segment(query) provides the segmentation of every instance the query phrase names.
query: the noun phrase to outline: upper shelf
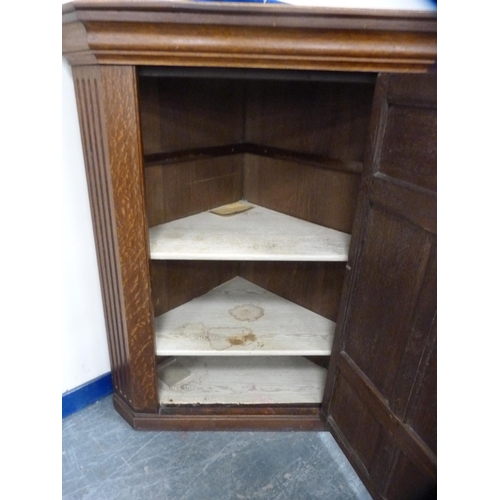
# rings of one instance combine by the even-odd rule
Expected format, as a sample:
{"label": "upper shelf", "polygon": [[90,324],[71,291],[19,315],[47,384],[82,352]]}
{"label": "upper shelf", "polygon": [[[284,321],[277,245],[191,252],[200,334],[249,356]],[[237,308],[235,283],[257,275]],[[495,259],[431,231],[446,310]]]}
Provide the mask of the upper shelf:
{"label": "upper shelf", "polygon": [[153,227],[149,230],[151,259],[158,260],[225,260],[280,261],[347,261],[350,239],[350,235],[255,205],[252,209],[245,212],[224,216],[208,212],[204,212]]}

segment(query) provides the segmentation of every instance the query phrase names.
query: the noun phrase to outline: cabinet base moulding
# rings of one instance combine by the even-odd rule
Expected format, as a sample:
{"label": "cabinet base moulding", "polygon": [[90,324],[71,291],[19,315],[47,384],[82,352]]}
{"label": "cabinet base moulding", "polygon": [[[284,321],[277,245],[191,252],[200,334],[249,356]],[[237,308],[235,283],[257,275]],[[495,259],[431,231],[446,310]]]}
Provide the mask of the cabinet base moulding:
{"label": "cabinet base moulding", "polygon": [[240,407],[220,406],[216,408],[195,406],[180,408],[171,408],[169,414],[161,413],[146,413],[134,411],[119,395],[115,394],[113,400],[114,408],[134,430],[155,431],[312,431],[327,431],[324,421],[320,418],[320,405],[290,405],[279,407],[274,407],[270,413],[269,407],[251,406]]}

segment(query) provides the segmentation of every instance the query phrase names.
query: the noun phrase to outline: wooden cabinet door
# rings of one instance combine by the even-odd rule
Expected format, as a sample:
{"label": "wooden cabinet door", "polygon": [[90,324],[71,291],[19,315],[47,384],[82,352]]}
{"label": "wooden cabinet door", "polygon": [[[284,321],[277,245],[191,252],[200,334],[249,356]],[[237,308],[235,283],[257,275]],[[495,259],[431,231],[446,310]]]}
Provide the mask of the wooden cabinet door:
{"label": "wooden cabinet door", "polygon": [[353,233],[341,308],[322,410],[332,433],[346,453],[373,497],[398,500],[432,498],[436,480],[436,74],[420,75],[380,75],[377,81],[370,135],[370,143]]}

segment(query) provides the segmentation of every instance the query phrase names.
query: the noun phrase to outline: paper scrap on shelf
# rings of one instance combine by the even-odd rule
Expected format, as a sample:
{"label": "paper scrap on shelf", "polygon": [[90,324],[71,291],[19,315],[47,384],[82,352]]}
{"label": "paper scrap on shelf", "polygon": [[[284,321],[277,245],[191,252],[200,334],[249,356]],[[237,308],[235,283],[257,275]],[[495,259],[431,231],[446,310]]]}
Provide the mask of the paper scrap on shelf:
{"label": "paper scrap on shelf", "polygon": [[240,201],[221,206],[209,211],[212,213],[223,216],[231,215],[243,212],[252,209],[253,205],[243,200]]}

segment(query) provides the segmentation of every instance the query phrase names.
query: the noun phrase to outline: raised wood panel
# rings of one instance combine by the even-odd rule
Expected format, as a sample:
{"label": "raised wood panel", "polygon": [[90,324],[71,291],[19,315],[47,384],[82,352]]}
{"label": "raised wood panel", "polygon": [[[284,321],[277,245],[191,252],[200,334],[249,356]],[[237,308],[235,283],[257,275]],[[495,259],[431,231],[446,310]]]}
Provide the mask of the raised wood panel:
{"label": "raised wood panel", "polygon": [[370,202],[390,213],[397,213],[403,219],[414,225],[419,226],[426,231],[436,234],[437,230],[437,220],[435,215],[437,208],[437,198],[436,193],[382,174],[377,172],[369,180],[365,179],[362,185],[365,189],[370,191]]}
{"label": "raised wood panel", "polygon": [[327,421],[330,428],[334,429],[336,438],[340,446],[350,458],[352,464],[359,475],[365,479],[365,484],[372,495],[376,498],[376,493],[371,486],[380,482],[384,482],[387,474],[386,467],[394,453],[395,445],[391,435],[378,420],[374,414],[364,404],[362,396],[349,382],[346,378],[340,374],[336,388],[332,408],[335,416],[330,416]]}
{"label": "raised wood panel", "polygon": [[435,416],[437,413],[437,395],[436,391],[437,365],[436,330],[435,332],[436,324],[434,321],[432,328],[431,339],[431,344],[432,351],[428,359],[423,362],[419,369],[419,375],[421,375],[421,379],[416,389],[417,394],[411,408],[408,412],[406,420],[411,427],[416,432],[435,454],[437,454],[437,430],[435,422]]}
{"label": "raised wood panel", "polygon": [[[390,471],[391,457],[399,449],[409,456],[417,466],[429,476],[436,477],[436,456],[423,440],[404,422],[395,415],[386,398],[345,351],[342,351],[339,357],[337,379],[339,383],[344,377],[355,390],[364,408],[372,414],[376,420],[377,424],[382,426],[386,435],[390,438],[391,452],[386,455],[384,463],[378,463],[380,474],[376,479],[380,488],[387,480]],[[333,414],[335,409],[332,403],[330,410],[329,421],[334,422]],[[361,434],[370,432],[370,427],[358,428]],[[337,423],[338,428],[343,428]],[[378,442],[377,447],[382,445]],[[390,449],[385,445],[387,450]]]}
{"label": "raised wood panel", "polygon": [[213,158],[208,158],[174,164],[159,165],[145,168],[146,199],[148,220],[149,226],[153,226],[198,213],[222,205],[240,200],[243,195],[243,155],[233,155]]}
{"label": "raised wood panel", "polygon": [[363,161],[370,118],[373,95],[373,84],[318,82],[265,81],[252,83],[248,90],[248,98],[246,128],[246,141],[257,144],[317,155],[327,158],[334,158],[346,161]]}
{"label": "raised wood panel", "polygon": [[[406,106],[412,106],[437,109],[437,97],[436,74],[431,72],[425,78],[418,75],[411,74],[403,75],[394,75],[387,81],[386,98],[387,103],[398,104]],[[432,147],[432,144],[426,144],[427,147]],[[435,71],[435,68],[430,70]],[[433,123],[433,119],[430,123]]]}
{"label": "raised wood panel", "polygon": [[437,500],[437,484],[435,479],[426,475],[403,453],[399,453],[386,490],[383,497],[388,499],[421,500]]}
{"label": "raised wood panel", "polygon": [[[378,78],[374,101],[374,112],[370,130],[371,140],[361,184],[361,191],[352,236],[350,253],[323,407],[333,434],[337,436],[374,498],[393,500],[413,498],[435,482],[436,474],[435,431],[436,427],[435,332],[436,304],[436,195],[429,180],[436,177],[435,145],[426,143],[436,137],[423,131],[427,120],[432,131],[436,110],[432,96],[436,83],[436,75],[406,78],[395,75],[383,75]],[[335,403],[347,389],[344,380],[348,381],[357,398],[360,414],[369,413],[375,420],[362,420],[357,427],[349,421]],[[409,143],[398,145],[399,129],[406,126],[416,135],[415,142],[422,147],[416,149]],[[376,442],[364,449],[362,435],[370,436],[381,426],[388,441]],[[422,85],[413,102],[405,86],[415,87],[419,81]],[[389,158],[397,165],[384,173],[383,158]],[[397,128],[390,112],[403,108]],[[425,118],[416,125],[414,117],[423,109]],[[373,475],[369,463],[377,463],[378,473]],[[431,89],[431,97],[424,95]],[[383,447],[386,455],[379,455]]]}
{"label": "raised wood panel", "polygon": [[437,117],[434,109],[409,107],[398,105],[389,105],[386,129],[386,138],[381,154],[379,169],[383,173],[407,182],[435,191],[437,186],[436,166],[437,156]]}
{"label": "raised wood panel", "polygon": [[[388,395],[398,380],[398,371],[400,361],[411,338],[411,330],[413,314],[417,306],[430,252],[433,247],[433,238],[415,226],[407,224],[400,218],[374,207],[371,208],[364,235],[365,245],[363,249],[363,258],[356,263],[357,281],[357,289],[353,291],[353,297],[350,307],[349,323],[350,335],[345,339],[344,348],[361,369],[384,395]],[[412,283],[412,287],[405,287],[403,283]],[[361,293],[363,290],[372,290],[372,293]],[[401,332],[408,332],[403,337]]]}
{"label": "raised wood panel", "polygon": [[435,73],[426,76],[418,75],[405,75],[403,80],[401,75],[394,75],[383,84],[386,95],[385,99],[377,105],[381,117],[380,126],[376,132],[384,140],[380,142],[380,147],[373,151],[373,172],[379,172],[404,182],[430,190],[435,192],[437,187],[436,165],[437,159],[437,98],[436,77]]}
{"label": "raised wood panel", "polygon": [[[387,396],[395,415],[414,426],[416,431],[430,448],[436,453],[435,425],[436,405],[436,393],[429,385],[436,381],[436,361],[435,357],[436,347],[436,316],[437,264],[436,247],[434,246],[428,260],[424,278],[419,293],[418,301],[411,319],[410,330],[404,353],[400,359],[396,377],[397,382]],[[422,393],[425,401],[418,401]],[[429,426],[428,431],[424,431],[424,426]]]}
{"label": "raised wood panel", "polygon": [[359,459],[368,476],[369,475],[373,464],[380,435],[384,432],[382,426],[370,412],[357,393],[344,377],[339,377],[338,384],[334,393],[332,403],[332,416],[337,426],[342,429],[343,438],[347,440]]}
{"label": "raised wood panel", "polygon": [[343,232],[351,232],[359,184],[359,175],[319,168],[291,161],[245,154],[244,195],[247,200],[274,210]]}

